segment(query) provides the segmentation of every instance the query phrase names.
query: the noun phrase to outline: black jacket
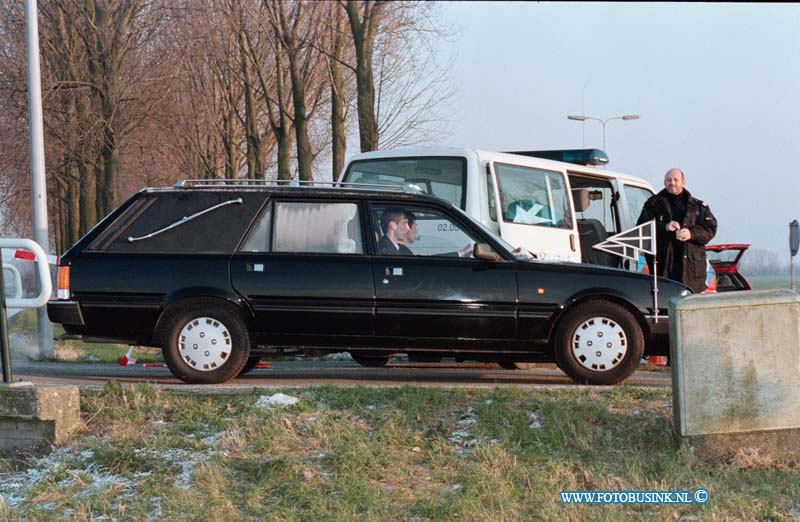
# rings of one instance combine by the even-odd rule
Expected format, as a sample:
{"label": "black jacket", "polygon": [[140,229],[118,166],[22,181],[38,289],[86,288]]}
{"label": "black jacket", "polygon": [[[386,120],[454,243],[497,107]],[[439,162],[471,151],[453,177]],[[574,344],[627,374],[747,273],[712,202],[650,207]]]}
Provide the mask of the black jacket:
{"label": "black jacket", "polygon": [[[689,228],[691,232],[691,240],[679,243],[677,248],[673,248],[673,243],[670,239],[674,236],[674,232],[667,232],[665,227],[672,219],[668,193],[664,190],[648,199],[643,208],[637,223],[641,224],[656,219],[658,275],[667,277],[674,263],[682,263],[682,282],[691,288],[696,293],[702,292],[706,287],[706,260],[705,245],[716,235],[717,221],[706,203],[693,197],[684,189],[686,196],[686,213],[681,224],[682,228]],[[653,273],[653,256],[646,256],[649,269]]]}
{"label": "black jacket", "polygon": [[413,255],[413,252],[406,246],[402,244],[398,244],[396,248],[394,243],[385,235],[379,239],[378,246],[379,254],[386,255]]}

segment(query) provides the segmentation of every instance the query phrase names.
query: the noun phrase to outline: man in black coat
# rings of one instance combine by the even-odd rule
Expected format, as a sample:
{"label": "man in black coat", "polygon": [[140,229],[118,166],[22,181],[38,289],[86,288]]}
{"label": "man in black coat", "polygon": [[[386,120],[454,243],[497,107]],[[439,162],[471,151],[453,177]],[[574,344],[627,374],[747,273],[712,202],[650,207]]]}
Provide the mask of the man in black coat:
{"label": "man in black coat", "polygon": [[408,241],[410,232],[411,232],[407,212],[401,209],[394,207],[386,208],[380,218],[380,223],[383,235],[378,242],[379,253],[383,255],[413,255],[413,253],[403,242]]}
{"label": "man in black coat", "polygon": [[[647,200],[636,224],[641,224],[655,219],[656,227],[658,275],[682,282],[691,288],[693,292],[698,293],[705,290],[707,260],[704,246],[716,235],[717,221],[706,203],[693,197],[685,187],[686,182],[684,174],[680,169],[674,168],[667,171],[664,181],[664,189]],[[647,256],[648,267],[653,274],[653,256]]]}

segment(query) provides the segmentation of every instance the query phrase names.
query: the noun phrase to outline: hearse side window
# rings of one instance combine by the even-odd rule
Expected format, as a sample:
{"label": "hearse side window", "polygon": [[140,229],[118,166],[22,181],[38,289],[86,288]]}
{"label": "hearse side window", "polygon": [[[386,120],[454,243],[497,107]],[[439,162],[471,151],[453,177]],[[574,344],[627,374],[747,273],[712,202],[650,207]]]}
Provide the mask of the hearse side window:
{"label": "hearse side window", "polygon": [[233,251],[266,197],[264,193],[224,191],[177,191],[142,194],[143,203],[135,202],[86,249],[90,251],[101,251],[117,253],[228,254]]}
{"label": "hearse side window", "polygon": [[462,157],[426,157],[422,158],[402,157],[376,160],[363,160],[352,162],[342,180],[346,183],[355,183],[369,185],[386,185],[405,186],[441,198],[462,209],[465,209],[466,179],[466,159]]}
{"label": "hearse side window", "polygon": [[[439,210],[424,207],[410,206],[399,203],[372,206],[373,228],[378,239],[378,255],[409,255],[405,248],[399,248],[397,252],[392,245],[393,240],[382,227],[389,226],[390,219],[383,217],[388,211],[399,226],[393,234],[396,240],[405,240],[404,244],[414,256],[436,256],[472,258],[472,246],[480,239],[466,231],[451,217]],[[406,227],[406,221],[414,224]]]}
{"label": "hearse side window", "polygon": [[296,253],[322,253],[359,254],[364,252],[357,203],[309,202],[276,202],[274,206],[274,228],[272,236],[272,252]]}
{"label": "hearse side window", "polygon": [[241,248],[241,252],[269,252],[269,247],[271,242],[272,212],[272,204],[270,204],[257,221]]}
{"label": "hearse side window", "polygon": [[571,211],[566,191],[566,185],[564,177],[561,173],[516,165],[494,163],[500,195],[501,207],[503,218],[506,222],[560,228],[572,228]]}

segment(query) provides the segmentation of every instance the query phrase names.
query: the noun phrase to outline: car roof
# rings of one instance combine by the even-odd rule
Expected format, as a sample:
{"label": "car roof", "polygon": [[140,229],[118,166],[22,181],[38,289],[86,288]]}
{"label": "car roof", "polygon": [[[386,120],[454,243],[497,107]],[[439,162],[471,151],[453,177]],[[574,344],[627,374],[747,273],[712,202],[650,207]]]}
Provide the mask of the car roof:
{"label": "car roof", "polygon": [[[382,190],[377,184],[369,188],[358,188],[347,186],[288,186],[265,184],[262,179],[261,184],[246,185],[248,184],[219,185],[213,184],[200,184],[192,186],[154,187],[143,188],[138,192],[145,194],[174,193],[209,192],[250,192],[267,193],[274,196],[287,197],[338,198],[344,199],[351,198],[388,199],[401,201],[435,203],[453,207],[449,202],[438,197],[415,191],[399,186],[389,186]],[[329,182],[320,182],[324,185],[333,185]]]}
{"label": "car roof", "polygon": [[556,169],[608,178],[616,178],[650,187],[650,183],[642,178],[594,166],[569,163],[553,160],[510,153],[460,147],[430,146],[432,147],[411,147],[373,151],[355,154],[348,160],[347,165],[359,160],[374,160],[401,157],[432,157],[455,156],[469,157],[473,155],[480,160],[506,162],[534,167]]}

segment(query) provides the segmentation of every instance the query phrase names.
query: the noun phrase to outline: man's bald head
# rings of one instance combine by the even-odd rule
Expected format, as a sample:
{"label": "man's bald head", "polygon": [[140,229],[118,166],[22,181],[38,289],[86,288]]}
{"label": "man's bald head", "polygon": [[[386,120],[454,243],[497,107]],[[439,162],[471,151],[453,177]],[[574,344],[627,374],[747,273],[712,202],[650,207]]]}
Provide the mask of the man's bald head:
{"label": "man's bald head", "polygon": [[677,168],[671,168],[666,172],[664,180],[664,185],[667,192],[673,195],[678,195],[683,192],[685,185],[685,177],[683,171]]}

